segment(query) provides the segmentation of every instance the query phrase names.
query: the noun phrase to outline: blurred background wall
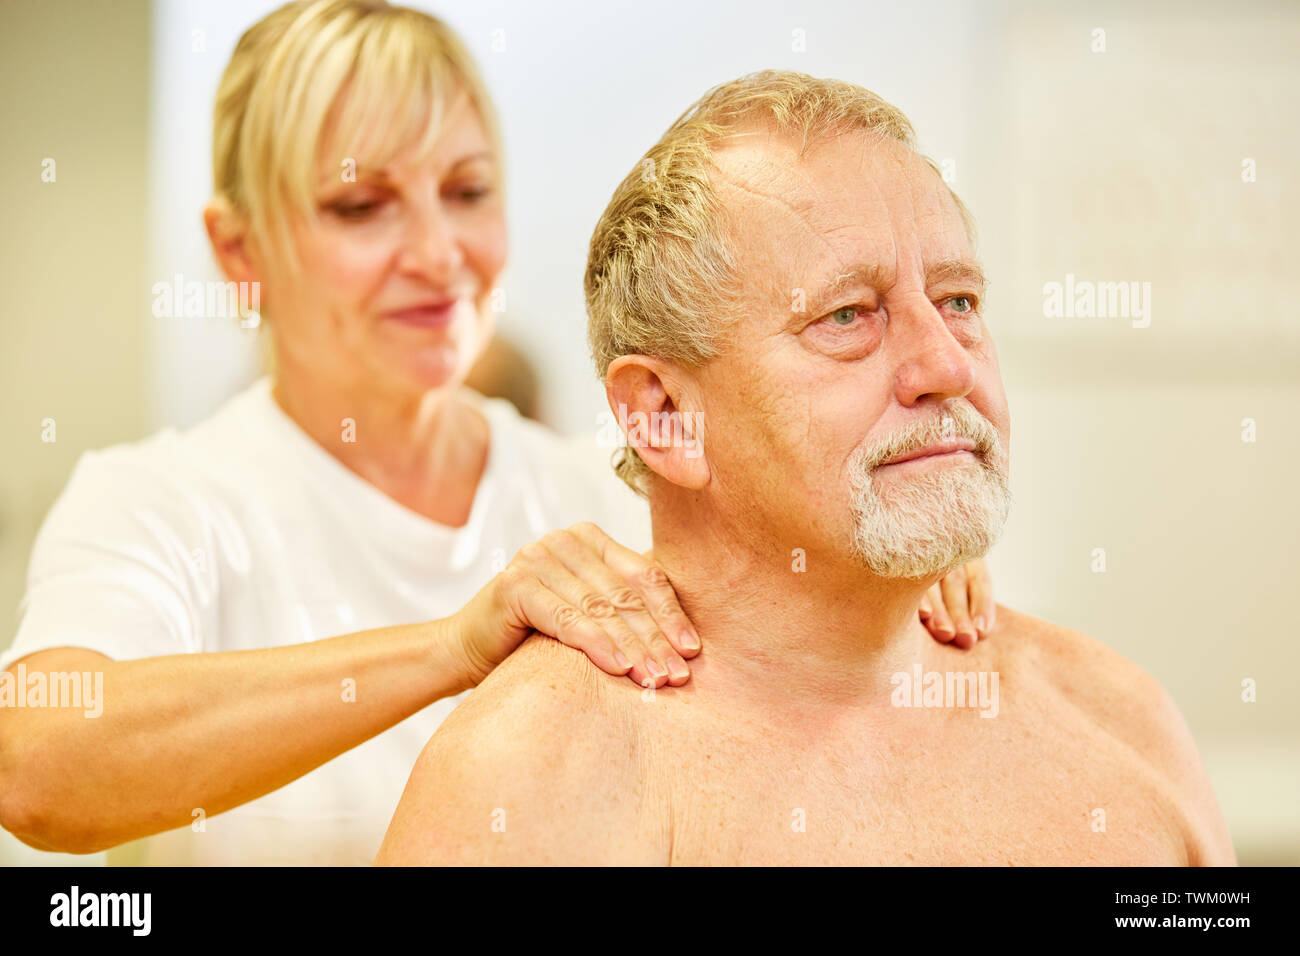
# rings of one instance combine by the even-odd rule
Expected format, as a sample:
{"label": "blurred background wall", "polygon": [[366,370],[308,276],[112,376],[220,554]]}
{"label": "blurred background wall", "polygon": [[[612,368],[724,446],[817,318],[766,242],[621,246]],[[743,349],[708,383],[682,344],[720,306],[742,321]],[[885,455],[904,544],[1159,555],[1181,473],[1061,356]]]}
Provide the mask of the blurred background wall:
{"label": "blurred background wall", "polygon": [[[653,5],[444,0],[416,4],[450,21],[479,60],[501,113],[508,147],[512,254],[501,330],[534,366],[540,418],[568,433],[593,429],[605,404],[585,347],[581,278],[590,231],[616,184],[651,142],[707,87],[752,70],[776,66],[856,81],[901,106],[980,222],[980,252],[992,281],[988,310],[1013,411],[1013,514],[1005,537],[990,559],[1001,602],[1098,637],[1155,675],[1174,696],[1198,740],[1243,863],[1300,862],[1300,652],[1291,638],[1300,516],[1292,476],[1300,471],[1300,326],[1289,312],[1294,257],[1284,232],[1300,213],[1297,184],[1300,5],[1262,0],[1232,4],[925,0],[904,4],[835,0],[737,3],[665,0]],[[255,338],[228,319],[153,319],[149,306],[154,282],[217,278],[199,216],[210,191],[210,109],[220,73],[241,31],[277,4],[258,0],[92,2],[3,2],[4,188],[10,226],[1,240],[9,305],[0,324],[6,467],[0,471],[0,646],[11,638],[31,539],[80,451],[199,420],[259,372]],[[1046,283],[1137,283],[1142,308],[1107,317],[1047,315]],[[0,861],[38,858],[6,842],[0,834]],[[45,417],[58,420],[58,443],[39,441]],[[41,182],[43,158],[57,159],[57,182]]]}
{"label": "blurred background wall", "polygon": [[[147,247],[150,202],[149,173],[151,10],[146,0],[125,0],[111,4],[5,0],[0,9],[0,194],[5,228],[0,229],[0,260],[6,304],[0,316],[0,551],[0,646],[8,646],[16,630],[27,560],[37,529],[83,450],[139,438],[149,429],[152,394],[149,345],[153,332]],[[85,858],[35,853],[0,830],[0,862],[100,860],[101,854]],[[41,441],[47,418],[54,421],[54,442]]]}

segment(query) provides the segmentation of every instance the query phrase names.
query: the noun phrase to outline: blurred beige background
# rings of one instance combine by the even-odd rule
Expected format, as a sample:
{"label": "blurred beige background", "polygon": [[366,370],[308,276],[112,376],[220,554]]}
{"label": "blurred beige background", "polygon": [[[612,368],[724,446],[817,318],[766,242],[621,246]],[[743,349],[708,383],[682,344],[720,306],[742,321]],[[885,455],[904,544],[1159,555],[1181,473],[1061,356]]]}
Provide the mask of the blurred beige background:
{"label": "blurred beige background", "polygon": [[[150,6],[141,0],[109,4],[38,3],[33,0],[6,0],[0,8],[0,129],[4,130],[0,177],[7,227],[0,232],[0,260],[8,304],[0,321],[0,390],[6,414],[0,416],[0,448],[5,449],[0,485],[0,644],[7,647],[16,631],[28,555],[38,528],[83,450],[141,437],[146,426],[150,286],[145,255],[147,245]],[[103,854],[78,857],[36,853],[0,830],[0,863],[99,862]],[[55,421],[56,442],[41,441],[44,419]],[[44,160],[54,159],[54,182],[42,181]]]}
{"label": "blurred beige background", "polygon": [[[1015,509],[991,563],[1002,602],[1091,634],[1151,671],[1173,695],[1196,736],[1244,864],[1300,863],[1300,653],[1294,640],[1299,514],[1294,477],[1300,470],[1300,325],[1292,314],[1294,254],[1285,231],[1300,218],[1297,184],[1300,6],[1293,3],[1144,3],[921,2],[902,12],[859,2],[755,3],[740,21],[728,5],[671,0],[650,13],[447,2],[424,5],[456,25],[481,61],[502,112],[511,160],[513,246],[505,332],[521,343],[537,369],[543,417],[567,432],[593,428],[603,399],[585,351],[580,283],[587,235],[615,182],[681,109],[710,84],[769,65],[843,77],[873,88],[905,109],[980,221],[981,253],[992,282],[988,312],[1012,402]],[[83,450],[141,437],[159,426],[194,422],[255,373],[255,348],[229,323],[152,318],[150,286],[173,277],[215,278],[200,227],[212,89],[237,34],[274,4],[255,1],[166,3],[5,0],[0,41],[5,140],[0,180],[9,227],[0,239],[8,306],[0,323],[0,448],[0,647],[12,638],[29,549],[40,522]],[[1044,284],[1077,281],[1151,283],[1150,320],[1045,317]],[[0,862],[48,862],[0,833]],[[57,443],[39,440],[44,418],[57,420]],[[57,182],[40,181],[44,158],[56,159]],[[1243,702],[1243,681],[1254,681],[1257,700]],[[1254,420],[1255,441],[1243,441],[1243,420]]]}

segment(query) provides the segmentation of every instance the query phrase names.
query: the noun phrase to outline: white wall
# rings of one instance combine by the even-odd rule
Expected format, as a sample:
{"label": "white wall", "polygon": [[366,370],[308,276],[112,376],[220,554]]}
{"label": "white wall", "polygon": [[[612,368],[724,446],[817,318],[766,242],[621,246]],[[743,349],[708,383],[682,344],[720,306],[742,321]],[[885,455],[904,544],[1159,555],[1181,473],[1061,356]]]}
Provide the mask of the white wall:
{"label": "white wall", "polygon": [[[0,202],[6,227],[0,231],[0,272],[5,296],[0,318],[0,539],[0,648],[7,648],[15,634],[29,555],[39,525],[83,450],[140,437],[144,424],[147,315],[144,206],[147,194],[149,4],[142,0],[87,7],[67,0],[5,4],[0,10],[0,125],[5,140],[0,156]],[[103,854],[75,857],[37,853],[0,829],[0,865],[101,862]],[[54,441],[43,440],[46,419],[54,423]],[[45,160],[53,160],[51,181],[43,178]]]}

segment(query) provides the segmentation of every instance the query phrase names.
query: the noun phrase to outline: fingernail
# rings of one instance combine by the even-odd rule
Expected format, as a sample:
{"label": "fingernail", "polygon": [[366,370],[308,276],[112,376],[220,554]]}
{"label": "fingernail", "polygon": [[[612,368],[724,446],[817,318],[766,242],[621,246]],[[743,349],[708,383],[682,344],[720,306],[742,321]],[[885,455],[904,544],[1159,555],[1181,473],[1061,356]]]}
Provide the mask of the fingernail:
{"label": "fingernail", "polygon": [[667,671],[662,664],[653,658],[647,658],[645,664],[646,669],[655,677],[667,676]]}
{"label": "fingernail", "polygon": [[672,677],[677,679],[684,678],[689,676],[689,670],[683,660],[678,657],[674,656],[668,659],[668,668]]}
{"label": "fingernail", "polygon": [[982,615],[978,615],[974,618],[973,622],[978,632],[982,634],[986,631],[986,626],[985,618]]}
{"label": "fingernail", "polygon": [[630,669],[633,665],[631,661],[620,651],[616,651],[614,654],[614,658],[616,662],[621,668]]}
{"label": "fingernail", "polygon": [[679,640],[683,647],[693,650],[701,648],[700,640],[694,632],[687,630],[681,633]]}

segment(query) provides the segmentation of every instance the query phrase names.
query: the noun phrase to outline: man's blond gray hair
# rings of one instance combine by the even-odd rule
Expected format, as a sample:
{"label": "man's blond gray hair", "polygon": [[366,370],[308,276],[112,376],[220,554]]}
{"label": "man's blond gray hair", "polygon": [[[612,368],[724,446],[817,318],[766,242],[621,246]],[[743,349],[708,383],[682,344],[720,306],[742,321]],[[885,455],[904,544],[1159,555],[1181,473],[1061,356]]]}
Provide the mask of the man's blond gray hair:
{"label": "man's blond gray hair", "polygon": [[[725,83],[710,90],[677,119],[616,189],[592,236],[584,284],[588,317],[588,336],[598,374],[605,381],[610,364],[621,355],[640,354],[659,357],[689,367],[701,366],[719,353],[721,338],[734,319],[728,308],[737,290],[737,276],[709,173],[713,151],[736,130],[767,126],[800,139],[803,154],[819,136],[859,130],[902,143],[916,152],[915,132],[906,115],[878,95],[855,84],[788,71],[762,71]],[[614,471],[641,496],[646,496],[650,471],[632,447],[615,451]],[[974,221],[956,194],[952,195],[974,244]],[[937,165],[922,157],[939,174]]]}

